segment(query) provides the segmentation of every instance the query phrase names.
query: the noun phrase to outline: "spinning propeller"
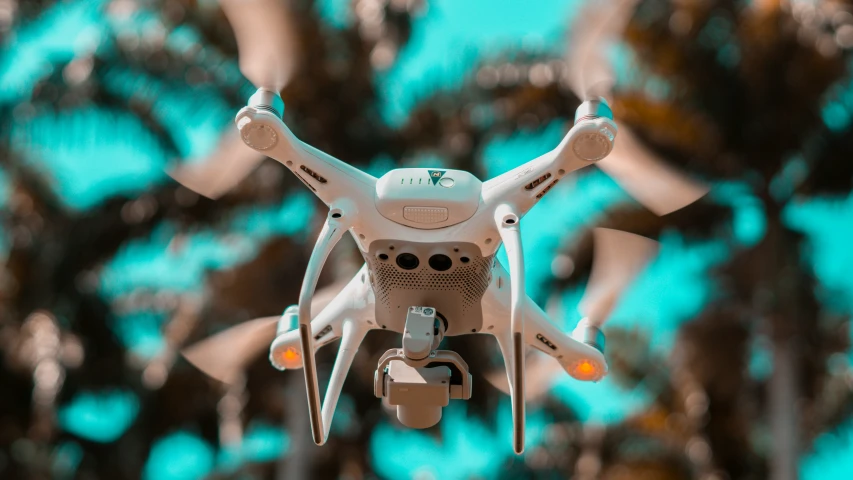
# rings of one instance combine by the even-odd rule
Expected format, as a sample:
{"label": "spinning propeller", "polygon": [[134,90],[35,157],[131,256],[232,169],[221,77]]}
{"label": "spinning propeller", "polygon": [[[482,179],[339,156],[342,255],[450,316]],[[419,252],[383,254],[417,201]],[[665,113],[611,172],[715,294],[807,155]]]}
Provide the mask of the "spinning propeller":
{"label": "spinning propeller", "polygon": [[[645,237],[617,230],[602,228],[597,228],[593,231],[594,241],[594,248],[592,270],[586,290],[578,308],[583,317],[573,333],[574,338],[585,343],[596,345],[600,349],[604,348],[602,338],[599,334],[604,323],[609,319],[614,307],[625,290],[658,252],[658,243]],[[562,370],[560,364],[541,355],[534,355],[527,364],[526,396],[530,400],[539,399],[547,393],[555,376]],[[489,372],[484,376],[491,384],[507,394],[509,389],[506,372],[501,369]],[[574,366],[574,371],[570,373],[576,378],[594,374],[593,365],[587,365],[582,362]]]}
{"label": "spinning propeller", "polygon": [[[229,383],[235,381],[239,373],[260,355],[269,349],[272,342],[276,335],[277,325],[282,316],[268,316],[244,322],[203,340],[185,349],[181,352],[187,360],[209,376],[224,383]],[[311,303],[313,312],[319,312],[328,305],[343,288],[347,282],[337,282],[316,293]]]}
{"label": "spinning propeller", "polygon": [[[275,94],[279,117],[283,112],[283,105],[277,95],[291,80],[298,62],[298,51],[292,15],[284,0],[220,0],[221,6],[232,27],[237,41],[240,71],[254,86]],[[255,170],[265,157],[247,146],[236,130],[228,129],[213,153],[203,160],[180,165],[168,172],[175,180],[191,190],[212,199],[216,199],[234,187]]]}
{"label": "spinning propeller", "polygon": [[[637,0],[590,1],[578,14],[577,20],[571,27],[570,43],[566,57],[570,74],[569,83],[576,96],[584,102],[576,117],[576,122],[584,115],[592,115],[611,112],[606,101],[611,97],[615,79],[613,69],[606,57],[607,48],[616,43],[631,17]],[[708,192],[708,187],[666,164],[645,147],[623,123],[619,127],[619,134],[612,151],[607,157],[597,162],[597,166],[610,176],[635,199],[657,215],[665,215],[693,203]]]}

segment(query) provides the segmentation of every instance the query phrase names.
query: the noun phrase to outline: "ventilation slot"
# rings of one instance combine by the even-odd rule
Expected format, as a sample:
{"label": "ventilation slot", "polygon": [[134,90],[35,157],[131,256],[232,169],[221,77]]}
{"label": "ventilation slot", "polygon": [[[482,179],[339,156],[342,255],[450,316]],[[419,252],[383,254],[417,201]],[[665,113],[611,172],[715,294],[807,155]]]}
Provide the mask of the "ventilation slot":
{"label": "ventilation slot", "polygon": [[333,330],[333,329],[330,325],[328,326],[327,326],[323,329],[316,335],[314,337],[314,341],[318,340]]}
{"label": "ventilation slot", "polygon": [[309,175],[322,184],[328,183],[327,182],[327,180],[323,177],[321,176],[317,173],[303,165],[300,165],[300,169],[307,173]]}
{"label": "ventilation slot", "polygon": [[525,186],[525,190],[531,190],[535,188],[547,180],[552,176],[551,173],[546,173],[546,174],[542,176],[530,183]]}
{"label": "ventilation slot", "polygon": [[559,180],[560,179],[556,179],[552,182],[543,190],[536,196],[537,199],[541,199]]}
{"label": "ventilation slot", "polygon": [[536,337],[538,340],[553,350],[556,350],[556,346],[545,337],[541,334],[537,334]]}

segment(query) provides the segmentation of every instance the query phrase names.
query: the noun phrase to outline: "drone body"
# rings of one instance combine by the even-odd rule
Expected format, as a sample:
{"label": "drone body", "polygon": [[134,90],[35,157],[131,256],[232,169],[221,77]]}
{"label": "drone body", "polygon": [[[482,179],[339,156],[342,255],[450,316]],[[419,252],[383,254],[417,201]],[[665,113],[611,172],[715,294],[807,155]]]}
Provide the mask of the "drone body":
{"label": "drone body", "polygon": [[[197,170],[175,171],[173,176],[191,188],[216,197],[241,180],[263,154],[280,162],[330,208],[307,267],[297,303],[279,317],[266,317],[241,324],[187,349],[184,356],[212,377],[227,381],[257,354],[269,347],[270,361],[278,369],[304,369],[313,441],[325,444],[344,380],[365,334],[376,328],[402,333],[402,348],[388,350],[379,360],[374,383],[375,395],[397,405],[400,422],[416,429],[435,425],[449,399],[469,399],[472,393],[471,378],[464,360],[457,353],[438,349],[441,337],[468,334],[493,334],[503,355],[513,415],[513,448],[518,454],[524,450],[525,350],[530,346],[551,356],[572,378],[595,382],[607,374],[602,326],[621,292],[656,251],[653,241],[616,230],[597,229],[594,269],[581,308],[584,317],[571,336],[564,334],[525,293],[525,270],[520,231],[523,216],[561,179],[586,165],[597,164],[651,210],[661,215],[682,207],[702,196],[708,190],[658,163],[629,133],[625,138],[632,151],[615,153],[617,128],[605,99],[586,87],[599,89],[601,69],[582,67],[588,56],[579,55],[577,72],[593,72],[594,82],[579,81],[577,95],[585,100],[578,109],[573,126],[555,149],[495,178],[482,181],[465,171],[437,168],[394,169],[378,179],[299,140],[280,119],[284,106],[279,94],[291,72],[287,55],[259,33],[279,28],[272,19],[287,16],[281,1],[259,0],[245,4],[225,2],[239,44],[242,72],[259,88],[235,119],[241,140],[255,151],[233,165],[215,163]],[[349,231],[366,263],[346,285],[322,301],[313,295],[322,269],[333,247]],[[320,396],[315,350],[340,338],[340,346],[323,403]],[[506,268],[497,261],[496,252],[503,244],[509,261]]]}
{"label": "drone body", "polygon": [[[609,117],[588,115],[580,119],[557,149],[484,183],[465,171],[422,168],[396,169],[377,179],[298,140],[278,116],[273,93],[261,90],[237,116],[237,125],[246,144],[283,163],[330,208],[327,221],[310,260],[300,298],[297,329],[278,337],[271,347],[271,362],[282,369],[288,364],[278,360],[296,351],[305,367],[312,412],[321,410],[312,355],[303,354],[344,334],[344,320],[358,315],[364,324],[351,327],[360,340],[368,329],[381,328],[406,334],[407,311],[414,306],[432,308],[448,336],[483,332],[495,335],[512,376],[514,413],[518,420],[515,445],[517,452],[523,450],[523,346],[531,345],[555,357],[576,379],[597,380],[607,372],[605,358],[596,346],[574,340],[559,331],[524,293],[524,267],[519,227],[522,216],[565,175],[608,155],[616,135],[616,126]],[[365,268],[317,318],[313,316],[309,305],[320,270],[332,247],[349,230],[366,261]],[[329,422],[315,414],[315,441],[323,443]],[[495,254],[503,243],[510,259],[509,273],[496,261]],[[331,389],[340,389],[334,374]],[[361,307],[355,316],[353,304]],[[336,368],[344,373],[349,365]]]}

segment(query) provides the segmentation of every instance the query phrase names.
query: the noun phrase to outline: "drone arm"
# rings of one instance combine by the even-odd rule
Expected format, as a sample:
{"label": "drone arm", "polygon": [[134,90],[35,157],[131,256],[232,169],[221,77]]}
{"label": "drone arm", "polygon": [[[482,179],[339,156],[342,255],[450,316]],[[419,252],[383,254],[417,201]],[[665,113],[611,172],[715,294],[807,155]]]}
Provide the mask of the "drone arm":
{"label": "drone arm", "polygon": [[236,122],[244,142],[252,148],[282,163],[326,204],[331,206],[337,199],[348,198],[373,202],[376,178],[299,140],[277,115],[263,109],[247,106],[238,113]]}
{"label": "drone arm", "polygon": [[555,358],[566,372],[574,378],[583,381],[598,381],[607,374],[608,368],[603,353],[595,347],[571,337],[557,328],[542,309],[529,298],[525,305],[525,317],[527,324],[525,343]]}
{"label": "drone arm", "polygon": [[[576,339],[560,330],[548,317],[546,313],[530,297],[524,297],[523,314],[525,323],[524,334],[525,343],[553,357],[568,374],[581,381],[598,381],[606,375],[608,369],[604,356],[600,350],[580,339]],[[508,274],[502,265],[498,263],[493,273],[493,279],[483,298],[484,316],[496,323],[511,309],[511,295],[504,286]],[[510,344],[509,335],[504,328],[496,328],[495,335],[503,351],[509,352]],[[512,365],[507,363],[507,376],[512,372]],[[513,383],[510,375],[509,384]],[[507,335],[503,339],[500,335]],[[507,362],[508,356],[504,353]]]}
{"label": "drone arm", "polygon": [[[521,454],[524,449],[525,409],[524,378],[524,362],[525,358],[524,345],[524,301],[527,297],[525,291],[524,263],[519,226],[519,218],[508,205],[500,205],[495,212],[495,221],[509,259],[511,300],[510,307],[510,329],[509,338],[500,339],[502,353],[507,364],[507,370],[510,381],[510,386],[513,422],[513,446],[516,453]],[[505,344],[509,340],[511,348]]]}
{"label": "drone arm", "polygon": [[321,407],[316,366],[313,334],[311,330],[311,302],[322,267],[332,249],[351,226],[356,216],[356,211],[348,205],[341,208],[335,208],[331,209],[310,258],[300,292],[299,301],[298,327],[300,338],[301,350],[304,354],[303,364],[308,398],[309,414],[311,418],[312,435],[316,444],[321,445],[325,442],[325,437],[322,424]]}
{"label": "drone arm", "polygon": [[483,196],[485,203],[495,205],[505,203],[513,206],[517,215],[521,218],[566,174],[584,167],[592,163],[577,156],[571,146],[578,138],[602,127],[599,121],[591,122],[584,121],[574,125],[556,148],[535,159],[487,181],[483,185]]}

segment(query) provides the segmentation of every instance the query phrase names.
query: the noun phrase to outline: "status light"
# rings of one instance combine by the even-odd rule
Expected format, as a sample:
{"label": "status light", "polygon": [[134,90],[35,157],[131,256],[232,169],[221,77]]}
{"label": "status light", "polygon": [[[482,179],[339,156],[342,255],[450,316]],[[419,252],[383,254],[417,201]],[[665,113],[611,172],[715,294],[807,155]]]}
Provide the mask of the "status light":
{"label": "status light", "polygon": [[586,359],[584,359],[575,363],[570,366],[569,373],[575,378],[581,380],[596,380],[601,376],[599,367],[596,363]]}
{"label": "status light", "polygon": [[300,352],[294,347],[289,347],[279,354],[279,363],[285,368],[300,368],[302,364]]}

